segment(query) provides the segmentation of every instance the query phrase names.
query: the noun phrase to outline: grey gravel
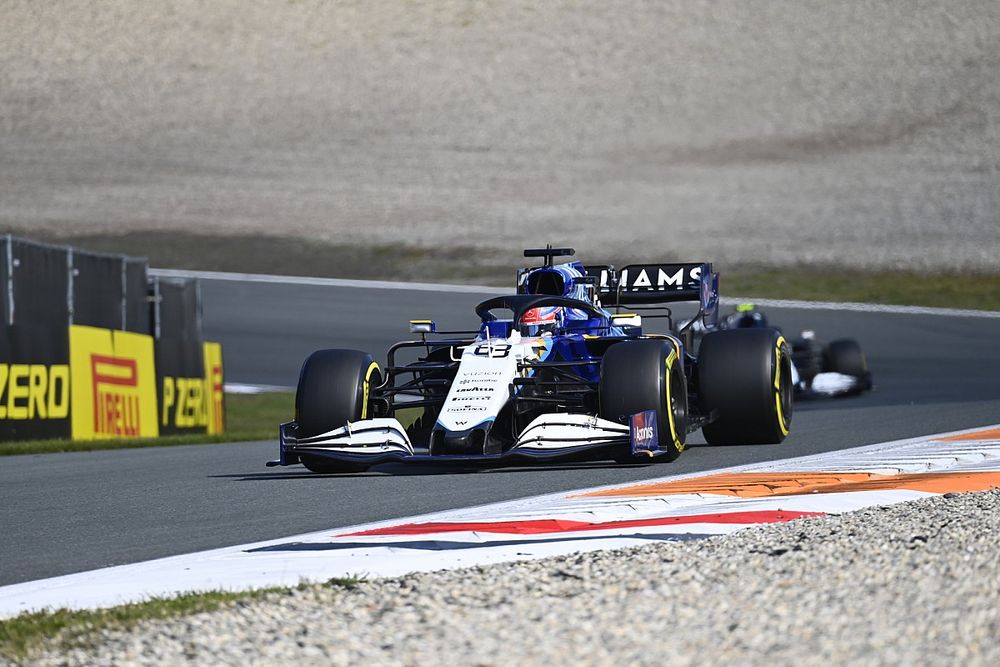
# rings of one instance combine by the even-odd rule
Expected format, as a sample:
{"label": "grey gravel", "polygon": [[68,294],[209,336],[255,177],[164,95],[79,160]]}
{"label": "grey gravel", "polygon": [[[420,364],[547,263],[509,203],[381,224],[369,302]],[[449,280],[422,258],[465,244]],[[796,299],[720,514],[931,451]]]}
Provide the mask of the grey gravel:
{"label": "grey gravel", "polygon": [[4,0],[0,14],[0,230],[72,234],[172,229],[221,234],[275,234],[353,244],[410,243],[424,246],[498,248],[509,254],[532,242],[564,242],[617,257],[701,258],[729,262],[997,270],[1000,223],[1000,4],[994,0],[623,0],[614,2],[433,0],[271,1]]}
{"label": "grey gravel", "polygon": [[414,665],[453,664],[490,665],[725,664],[1000,665],[1000,489],[984,492],[938,497],[843,515],[747,529],[733,535],[691,542],[654,543],[643,547],[365,582],[353,589],[312,587],[215,612],[164,622],[152,622],[130,632],[106,632],[94,647],[32,658],[40,665],[205,664],[298,664],[302,663]]}

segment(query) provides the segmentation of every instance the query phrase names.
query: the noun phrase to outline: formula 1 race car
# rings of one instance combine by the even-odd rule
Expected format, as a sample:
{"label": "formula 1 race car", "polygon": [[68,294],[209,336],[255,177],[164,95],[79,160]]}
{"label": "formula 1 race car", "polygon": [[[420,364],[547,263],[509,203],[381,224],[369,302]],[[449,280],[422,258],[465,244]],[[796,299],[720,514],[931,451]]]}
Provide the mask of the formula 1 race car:
{"label": "formula 1 race car", "polygon": [[[280,458],[267,465],[302,464],[317,473],[357,471],[388,461],[475,461],[612,459],[622,463],[674,459],[683,451],[688,434],[700,428],[708,444],[760,444],[781,442],[788,434],[792,415],[793,367],[790,347],[779,331],[767,327],[718,329],[718,276],[707,263],[640,264],[617,269],[609,265],[586,266],[577,261],[554,265],[554,258],[574,255],[573,248],[526,249],[525,257],[541,258],[543,265],[520,270],[515,294],[486,299],[475,307],[480,324],[472,331],[438,331],[432,320],[411,320],[409,329],[420,338],[391,345],[384,369],[366,351],[322,349],[309,356],[302,367],[295,396],[295,420],[280,425]],[[639,310],[653,310],[671,324],[667,302],[696,301],[698,325],[705,330],[696,356],[690,324],[671,334],[644,333]]]}
{"label": "formula 1 race car", "polygon": [[[801,331],[799,337],[790,339],[793,376],[796,397],[847,396],[857,395],[872,388],[872,378],[865,355],[857,341],[845,338],[826,343],[817,339],[813,330]],[[765,328],[771,327],[765,314],[752,303],[738,304],[733,312],[720,320],[719,327],[725,329]]]}

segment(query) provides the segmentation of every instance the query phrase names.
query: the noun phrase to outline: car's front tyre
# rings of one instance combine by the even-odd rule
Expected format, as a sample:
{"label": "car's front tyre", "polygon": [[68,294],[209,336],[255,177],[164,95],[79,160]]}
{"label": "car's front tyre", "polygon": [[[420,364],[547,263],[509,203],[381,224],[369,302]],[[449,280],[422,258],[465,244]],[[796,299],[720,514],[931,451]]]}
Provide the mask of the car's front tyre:
{"label": "car's front tyre", "polygon": [[[300,372],[295,399],[295,417],[298,427],[297,436],[301,438],[319,435],[344,426],[348,421],[353,422],[371,417],[371,403],[372,389],[381,383],[381,375],[378,365],[370,354],[356,350],[340,349],[326,349],[314,352],[305,361]],[[367,465],[337,461],[318,455],[302,454],[299,459],[309,470],[319,473],[354,472],[365,470]]]}
{"label": "car's front tyre", "polygon": [[[656,458],[663,460],[673,460],[683,451],[686,439],[688,406],[685,375],[682,367],[680,346],[670,339],[648,339],[618,343],[607,350],[602,359],[599,387],[599,414],[606,419],[628,425],[630,416],[650,409],[656,412],[659,449],[665,453]],[[615,459],[621,462],[649,462],[647,456],[632,456],[627,453]]]}

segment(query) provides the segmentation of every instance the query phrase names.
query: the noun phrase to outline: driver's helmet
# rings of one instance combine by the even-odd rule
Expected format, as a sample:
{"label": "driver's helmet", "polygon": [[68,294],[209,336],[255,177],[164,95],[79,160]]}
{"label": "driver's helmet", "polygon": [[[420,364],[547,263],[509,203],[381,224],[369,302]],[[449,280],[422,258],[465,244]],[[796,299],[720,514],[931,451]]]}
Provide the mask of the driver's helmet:
{"label": "driver's helmet", "polygon": [[527,310],[521,318],[521,323],[522,335],[531,336],[539,336],[545,333],[552,333],[563,324],[564,314],[564,307],[553,306],[551,307],[540,307]]}
{"label": "driver's helmet", "polygon": [[[534,269],[525,275],[518,289],[520,293],[538,295],[561,296],[593,303],[596,299],[588,292],[586,283],[581,282],[587,272],[580,261]],[[549,307],[540,309],[544,315],[549,315],[551,310],[558,313],[559,325],[565,320],[584,321],[592,317],[586,311],[574,308]]]}
{"label": "driver's helmet", "polygon": [[729,315],[726,319],[726,328],[732,329],[739,328],[763,328],[768,326],[767,318],[763,313],[757,310],[754,304],[750,303],[745,303],[737,305],[735,312]]}

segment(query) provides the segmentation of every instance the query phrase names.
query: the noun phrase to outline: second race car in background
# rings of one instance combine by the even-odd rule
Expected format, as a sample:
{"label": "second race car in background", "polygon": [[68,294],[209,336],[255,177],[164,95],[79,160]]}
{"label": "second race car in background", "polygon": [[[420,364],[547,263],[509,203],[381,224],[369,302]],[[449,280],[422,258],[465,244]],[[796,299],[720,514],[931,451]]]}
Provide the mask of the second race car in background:
{"label": "second race car in background", "polygon": [[[793,380],[797,397],[852,396],[873,389],[872,376],[868,366],[866,357],[859,343],[855,339],[843,338],[826,343],[817,338],[814,331],[804,330],[796,337],[789,337],[788,341],[792,349],[791,356],[793,363]],[[719,329],[775,328],[768,320],[767,316],[752,303],[738,304],[733,312],[719,319]]]}

